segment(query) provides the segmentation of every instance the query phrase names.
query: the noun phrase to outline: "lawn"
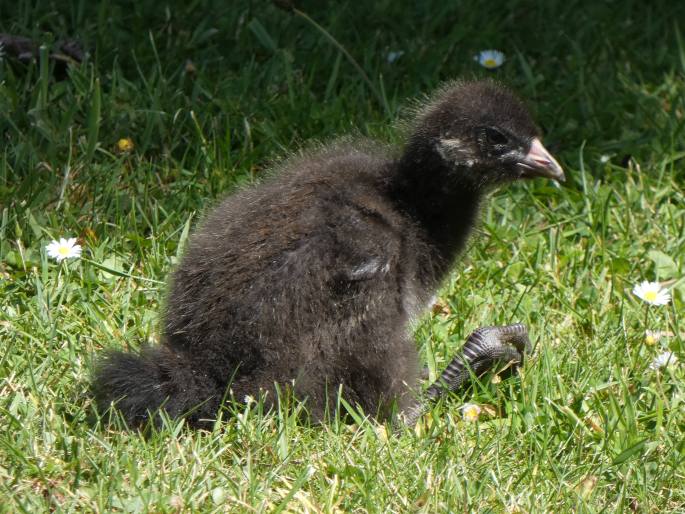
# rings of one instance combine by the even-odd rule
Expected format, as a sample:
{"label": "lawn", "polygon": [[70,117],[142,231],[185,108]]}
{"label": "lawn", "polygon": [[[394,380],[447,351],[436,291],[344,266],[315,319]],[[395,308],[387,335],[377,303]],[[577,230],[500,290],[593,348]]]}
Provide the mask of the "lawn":
{"label": "lawn", "polygon": [[[0,512],[685,512],[685,329],[680,318],[685,309],[685,3],[666,1],[462,1],[298,2],[294,12],[265,1],[111,2],[22,0],[0,3],[0,32],[28,36],[46,45],[41,58],[25,66],[5,55],[0,65]],[[546,180],[519,184],[493,194],[471,245],[439,293],[439,305],[414,327],[420,353],[434,379],[475,327],[519,321],[528,324],[535,349],[519,376],[502,380],[487,376],[471,389],[437,404],[415,429],[397,434],[358,414],[352,424],[335,419],[318,426],[297,421],[293,407],[265,413],[259,404],[233,405],[213,431],[194,432],[173,421],[146,437],[99,420],[88,393],[90,372],[97,356],[106,348],[135,349],[158,338],[164,283],[196,221],[222,196],[258,181],[274,162],[306,146],[350,132],[399,144],[402,123],[417,100],[448,78],[485,76],[501,79],[525,97],[545,133],[544,142],[564,166],[568,181],[560,187]],[[85,61],[57,77],[47,56],[52,45],[75,36],[87,52]],[[631,292],[642,280],[661,281],[673,297],[666,306],[648,305]],[[59,237],[77,237],[83,249],[81,258],[55,262],[44,247]],[[492,71],[481,68],[472,56],[489,47],[505,52],[506,63]],[[468,401],[484,407],[478,421],[465,421],[459,406]],[[653,370],[655,357],[672,350],[680,362]]]}

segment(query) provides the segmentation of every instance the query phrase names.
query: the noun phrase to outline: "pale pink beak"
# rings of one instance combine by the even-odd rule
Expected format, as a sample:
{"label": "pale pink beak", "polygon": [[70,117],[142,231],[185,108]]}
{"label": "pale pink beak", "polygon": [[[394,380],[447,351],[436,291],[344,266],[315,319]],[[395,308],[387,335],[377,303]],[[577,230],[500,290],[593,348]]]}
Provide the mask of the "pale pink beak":
{"label": "pale pink beak", "polygon": [[546,177],[561,182],[565,182],[565,176],[561,167],[551,154],[546,149],[538,138],[533,139],[529,152],[526,157],[517,163],[523,172],[523,177]]}

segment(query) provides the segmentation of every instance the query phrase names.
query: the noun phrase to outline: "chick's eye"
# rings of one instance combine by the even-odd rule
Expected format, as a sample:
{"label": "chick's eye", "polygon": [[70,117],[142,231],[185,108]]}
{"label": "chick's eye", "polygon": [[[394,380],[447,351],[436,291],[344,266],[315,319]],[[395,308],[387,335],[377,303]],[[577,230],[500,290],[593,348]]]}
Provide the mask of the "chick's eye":
{"label": "chick's eye", "polygon": [[485,129],[485,134],[487,142],[494,145],[503,145],[508,143],[508,139],[503,133],[496,129],[489,127]]}

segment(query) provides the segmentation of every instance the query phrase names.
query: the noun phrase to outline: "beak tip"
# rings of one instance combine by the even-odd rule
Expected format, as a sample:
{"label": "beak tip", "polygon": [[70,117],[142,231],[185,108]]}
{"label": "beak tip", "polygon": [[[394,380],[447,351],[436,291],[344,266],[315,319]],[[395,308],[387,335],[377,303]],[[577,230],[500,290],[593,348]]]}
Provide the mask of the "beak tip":
{"label": "beak tip", "polygon": [[549,178],[560,183],[566,182],[566,178],[562,168],[553,156],[547,151],[538,138],[535,138],[532,142],[529,152],[521,163],[527,165],[528,168],[537,170],[536,175]]}
{"label": "beak tip", "polygon": [[560,168],[556,170],[555,169],[552,179],[560,183],[564,183],[566,182],[566,178],[564,173],[562,169]]}

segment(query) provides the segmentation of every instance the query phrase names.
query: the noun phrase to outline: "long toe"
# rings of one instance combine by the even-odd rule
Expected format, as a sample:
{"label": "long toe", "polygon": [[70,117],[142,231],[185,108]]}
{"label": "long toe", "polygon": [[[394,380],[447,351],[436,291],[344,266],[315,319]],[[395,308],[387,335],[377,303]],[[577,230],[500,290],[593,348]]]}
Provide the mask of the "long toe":
{"label": "long toe", "polygon": [[526,326],[520,323],[497,327],[491,327],[498,332],[502,341],[514,346],[521,354],[531,352],[531,344]]}

